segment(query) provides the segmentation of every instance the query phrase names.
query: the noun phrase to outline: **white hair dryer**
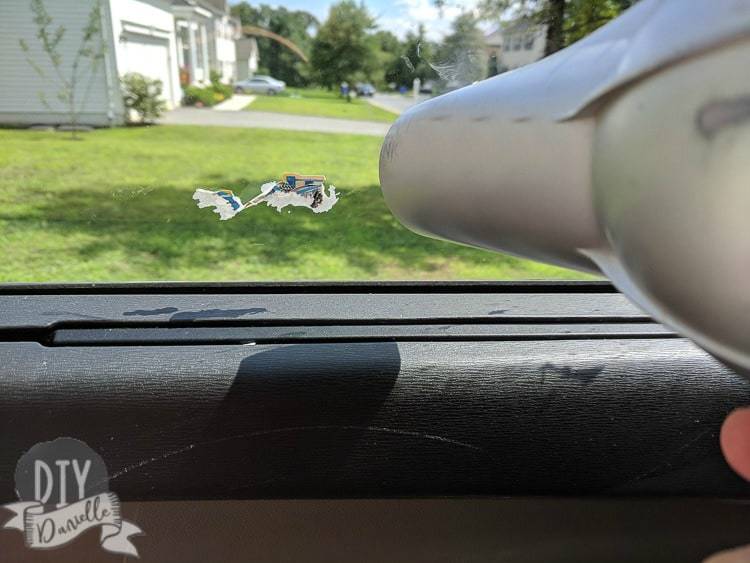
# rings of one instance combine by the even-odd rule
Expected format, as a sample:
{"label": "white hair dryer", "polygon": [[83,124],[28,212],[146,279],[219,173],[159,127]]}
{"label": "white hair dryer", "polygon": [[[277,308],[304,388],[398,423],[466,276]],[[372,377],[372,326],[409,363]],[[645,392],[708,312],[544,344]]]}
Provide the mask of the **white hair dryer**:
{"label": "white hair dryer", "polygon": [[422,234],[593,272],[601,272],[643,309],[735,367],[750,371],[750,0],[643,0],[620,17],[577,44],[539,62],[422,103],[399,117],[382,144],[380,178],[387,205],[406,226]]}

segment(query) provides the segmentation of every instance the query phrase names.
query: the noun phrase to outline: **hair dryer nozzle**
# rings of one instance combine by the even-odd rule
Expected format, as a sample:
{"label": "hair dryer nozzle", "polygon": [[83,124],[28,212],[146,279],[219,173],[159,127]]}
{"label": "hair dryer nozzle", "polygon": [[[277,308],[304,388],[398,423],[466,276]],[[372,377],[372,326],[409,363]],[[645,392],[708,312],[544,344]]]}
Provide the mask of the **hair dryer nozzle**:
{"label": "hair dryer nozzle", "polygon": [[384,197],[393,212],[407,227],[426,235],[607,275],[622,291],[653,316],[683,333],[729,364],[750,371],[750,4],[727,0],[643,0],[623,16],[581,42],[543,61],[425,102],[401,116],[388,133],[381,152],[380,175]]}

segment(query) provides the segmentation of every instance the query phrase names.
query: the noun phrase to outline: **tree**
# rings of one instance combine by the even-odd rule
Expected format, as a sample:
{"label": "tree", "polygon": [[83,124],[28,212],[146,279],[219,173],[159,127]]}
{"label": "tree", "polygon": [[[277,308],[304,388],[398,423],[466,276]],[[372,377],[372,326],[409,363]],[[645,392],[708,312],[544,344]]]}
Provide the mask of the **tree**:
{"label": "tree", "polygon": [[372,82],[381,87],[384,85],[395,82],[394,78],[397,73],[396,70],[398,68],[402,51],[402,44],[394,34],[389,31],[380,30],[375,33],[373,37],[376,48],[375,51],[376,62],[375,66],[377,70],[372,77]]}
{"label": "tree", "polygon": [[435,59],[436,46],[426,38],[426,31],[424,25],[420,24],[416,33],[408,31],[404,41],[400,44],[398,55],[385,70],[387,82],[402,86],[411,87],[415,78],[419,78],[422,83],[430,79],[438,78],[437,74],[429,64]]}
{"label": "tree", "polygon": [[470,12],[464,12],[455,19],[452,24],[452,31],[444,40],[438,51],[439,55],[439,62],[429,64],[446,82],[456,82],[460,84],[466,84],[481,80],[486,77],[488,67],[484,36],[478,26],[478,19]]}
{"label": "tree", "polygon": [[565,47],[565,35],[564,31],[566,11],[566,0],[547,0],[542,8],[540,13],[542,21],[546,26],[545,56],[557,52]]}
{"label": "tree", "polygon": [[565,43],[569,45],[581,39],[618,16],[624,10],[634,4],[636,0],[571,0],[564,23]]}
{"label": "tree", "polygon": [[[65,107],[69,117],[71,128],[71,138],[76,139],[79,125],[79,114],[83,111],[95,76],[105,53],[105,45],[101,30],[101,6],[99,0],[95,1],[88,15],[87,22],[82,30],[79,46],[70,64],[66,64],[61,53],[60,45],[66,34],[66,28],[60,24],[53,30],[53,21],[42,0],[31,0],[31,9],[34,15],[33,20],[37,27],[37,36],[42,50],[48,58],[54,75],[49,77],[42,66],[33,60],[30,47],[24,39],[19,39],[19,44],[30,65],[39,76],[50,81],[57,89],[56,97]],[[44,92],[39,92],[39,98],[45,106],[50,109],[51,105],[47,99]],[[88,76],[88,82],[80,92],[79,86]]]}
{"label": "tree", "polygon": [[352,0],[344,0],[331,6],[327,20],[321,25],[313,41],[311,56],[311,64],[315,78],[320,84],[329,88],[339,85],[343,81],[352,82],[359,76],[365,77],[373,75],[377,66],[377,39],[370,33],[375,27],[375,21],[363,4],[357,4]]}
{"label": "tree", "polygon": [[[283,7],[276,8],[262,3],[257,9],[244,1],[231,7],[231,14],[239,18],[243,26],[248,25],[257,26],[282,36],[296,44],[308,56],[312,46],[312,39],[309,30],[318,26],[319,22],[312,14],[301,10],[289,10]],[[260,37],[257,40],[259,52],[259,60],[264,72],[284,81],[291,86],[304,86],[310,81],[309,69],[297,56],[282,45],[272,39]]]}
{"label": "tree", "polygon": [[[479,4],[480,17],[489,20],[497,20],[504,15],[515,18],[526,17],[546,27],[545,56],[556,52],[591,33],[637,2],[639,0],[481,0]],[[432,0],[437,7],[446,6],[446,0]]]}

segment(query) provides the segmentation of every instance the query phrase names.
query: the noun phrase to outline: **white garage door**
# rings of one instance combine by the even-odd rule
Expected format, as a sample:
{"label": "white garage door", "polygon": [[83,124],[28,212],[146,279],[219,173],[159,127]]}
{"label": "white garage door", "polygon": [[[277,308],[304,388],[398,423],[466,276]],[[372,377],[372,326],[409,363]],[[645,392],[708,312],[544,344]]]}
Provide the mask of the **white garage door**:
{"label": "white garage door", "polygon": [[169,47],[168,39],[142,36],[134,34],[123,34],[122,39],[122,61],[118,61],[120,65],[119,71],[121,75],[130,72],[140,73],[150,78],[162,80],[163,96],[171,106],[171,81]]}

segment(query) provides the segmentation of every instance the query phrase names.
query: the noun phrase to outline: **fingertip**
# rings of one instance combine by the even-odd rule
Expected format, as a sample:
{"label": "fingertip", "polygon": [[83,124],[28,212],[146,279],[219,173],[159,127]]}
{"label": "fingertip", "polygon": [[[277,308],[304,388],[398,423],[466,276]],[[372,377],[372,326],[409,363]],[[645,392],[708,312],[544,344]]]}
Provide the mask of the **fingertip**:
{"label": "fingertip", "polygon": [[727,550],[719,553],[703,561],[703,563],[750,563],[750,546],[743,546],[743,547]]}
{"label": "fingertip", "polygon": [[720,436],[720,443],[722,451],[727,462],[734,471],[745,479],[750,481],[750,408],[741,408],[733,411],[727,416],[722,426]]}

